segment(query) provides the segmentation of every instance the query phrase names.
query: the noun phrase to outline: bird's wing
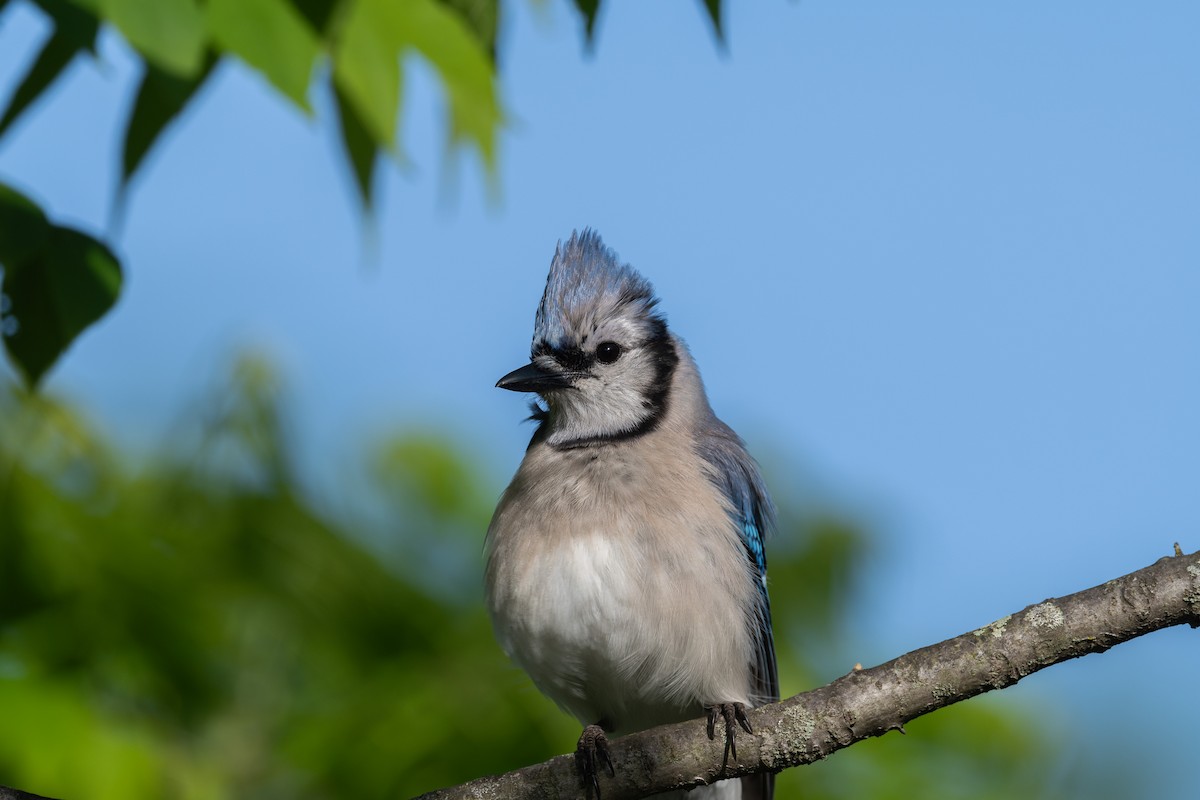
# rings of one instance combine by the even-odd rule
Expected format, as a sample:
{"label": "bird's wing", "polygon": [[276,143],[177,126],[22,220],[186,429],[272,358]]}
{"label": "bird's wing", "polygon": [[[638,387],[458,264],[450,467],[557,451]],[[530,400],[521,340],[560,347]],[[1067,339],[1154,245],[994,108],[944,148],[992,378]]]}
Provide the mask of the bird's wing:
{"label": "bird's wing", "polygon": [[779,700],[779,689],[768,592],[766,582],[767,566],[763,540],[774,526],[774,510],[757,466],[735,433],[715,418],[701,444],[700,452],[712,468],[714,481],[727,498],[747,556],[755,570],[758,600],[756,612],[756,660],[751,664],[753,691],[752,699],[756,706]]}
{"label": "bird's wing", "polygon": [[769,600],[766,582],[766,561],[763,543],[766,522],[760,502],[756,500],[750,507],[741,509],[741,519],[743,539],[747,554],[757,568],[757,587],[759,598],[756,662],[753,666],[754,700],[758,705],[775,702],[779,699],[779,688]]}
{"label": "bird's wing", "polygon": [[[712,468],[712,478],[729,502],[731,516],[738,528],[747,558],[755,569],[757,601],[755,612],[755,661],[749,665],[751,672],[753,705],[760,705],[777,701],[780,697],[769,600],[766,582],[767,569],[764,540],[774,525],[774,509],[757,466],[735,433],[714,417],[700,444],[700,453]],[[742,777],[741,782],[742,800],[773,800],[775,775],[767,773]]]}

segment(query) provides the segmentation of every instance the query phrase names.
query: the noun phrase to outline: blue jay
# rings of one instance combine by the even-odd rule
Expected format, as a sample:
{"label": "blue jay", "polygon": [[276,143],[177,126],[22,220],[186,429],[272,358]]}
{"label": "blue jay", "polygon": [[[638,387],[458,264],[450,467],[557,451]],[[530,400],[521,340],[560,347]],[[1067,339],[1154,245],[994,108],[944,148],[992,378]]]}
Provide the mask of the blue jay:
{"label": "blue jay", "polygon": [[[669,331],[650,283],[605,246],[595,232],[586,229],[557,246],[536,318],[530,363],[500,378],[497,387],[540,395],[545,405],[533,404],[537,427],[518,471],[499,502],[486,537],[486,597],[495,632],[502,647],[542,691],[585,726],[576,754],[586,787],[600,792],[599,768],[614,774],[606,734],[623,734],[707,714],[709,738],[719,717],[725,726],[725,758],[736,757],[736,727],[752,732],[744,709],[779,699],[762,540],[773,523],[773,509],[758,469],[740,438],[711,411],[697,368],[682,340]],[[690,793],[693,798],[771,798],[773,775],[726,780]]]}

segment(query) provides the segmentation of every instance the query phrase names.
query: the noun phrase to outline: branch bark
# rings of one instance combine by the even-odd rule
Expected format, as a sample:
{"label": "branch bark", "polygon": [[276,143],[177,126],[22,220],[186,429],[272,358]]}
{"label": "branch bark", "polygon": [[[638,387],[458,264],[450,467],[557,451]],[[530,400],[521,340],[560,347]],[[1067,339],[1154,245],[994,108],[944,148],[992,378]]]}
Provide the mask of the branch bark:
{"label": "branch bark", "polygon": [[[1140,570],[1078,593],[1037,603],[976,630],[912,652],[872,669],[856,669],[827,685],[748,713],[756,735],[738,737],[738,761],[722,766],[723,742],[708,740],[703,720],[658,727],[610,742],[616,777],[600,776],[604,800],[626,800],[672,789],[693,787],[736,776],[783,769],[817,761],[860,740],[900,729],[911,719],[990,690],[1005,688],[1048,666],[1111,647],[1159,629],[1184,624],[1200,628],[1200,551],[1183,556],[1176,544],[1175,554]],[[548,800],[583,796],[572,756],[564,755],[533,766],[425,794],[419,800],[538,798]]]}

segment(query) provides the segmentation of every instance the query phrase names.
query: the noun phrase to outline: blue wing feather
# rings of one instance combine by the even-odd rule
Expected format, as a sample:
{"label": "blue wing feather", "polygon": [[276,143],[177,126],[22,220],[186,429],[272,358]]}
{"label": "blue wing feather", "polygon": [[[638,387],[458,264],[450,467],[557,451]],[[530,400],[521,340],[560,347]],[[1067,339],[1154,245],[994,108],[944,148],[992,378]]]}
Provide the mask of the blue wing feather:
{"label": "blue wing feather", "polygon": [[[743,541],[748,557],[757,568],[757,586],[759,603],[757,609],[756,662],[751,666],[754,700],[759,705],[779,700],[779,687],[769,599],[766,581],[767,566],[764,545],[764,533],[773,522],[773,508],[764,490],[756,466],[749,460],[753,473],[742,476],[748,479],[730,499],[740,497],[750,502],[736,505],[741,518]],[[774,795],[775,775],[761,774],[742,778],[742,796],[744,800],[771,800]]]}
{"label": "blue wing feather", "polygon": [[[754,662],[749,665],[752,681],[752,700],[757,705],[779,700],[779,687],[769,599],[766,581],[767,565],[763,540],[774,527],[774,510],[757,466],[735,433],[713,416],[700,441],[699,452],[712,469],[711,479],[729,501],[730,514],[740,533],[747,558],[755,568],[757,602],[753,617],[755,648]],[[742,800],[772,800],[774,792],[774,774],[760,774],[742,778]]]}
{"label": "blue wing feather", "polygon": [[768,593],[766,583],[767,567],[764,540],[774,526],[774,510],[757,466],[746,450],[739,437],[727,426],[714,417],[701,443],[700,453],[712,468],[712,479],[729,501],[732,515],[740,533],[747,557],[756,569],[758,600],[756,612],[756,661],[751,665],[756,703],[774,702],[780,698]]}
{"label": "blue wing feather", "polygon": [[751,493],[752,501],[749,507],[740,508],[744,546],[749,558],[757,568],[759,604],[757,616],[757,662],[753,671],[756,699],[758,703],[776,702],[779,698],[779,690],[769,598],[766,581],[767,569],[763,532],[771,516],[770,508],[763,509],[760,498]]}

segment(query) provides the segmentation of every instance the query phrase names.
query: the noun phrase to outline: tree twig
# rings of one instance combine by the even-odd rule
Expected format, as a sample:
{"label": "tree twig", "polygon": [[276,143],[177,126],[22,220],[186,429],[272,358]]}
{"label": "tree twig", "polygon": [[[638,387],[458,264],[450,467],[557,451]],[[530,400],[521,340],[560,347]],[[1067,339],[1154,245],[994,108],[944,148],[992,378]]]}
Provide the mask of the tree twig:
{"label": "tree twig", "polygon": [[[604,800],[626,800],[672,789],[692,787],[730,777],[783,769],[817,761],[860,740],[900,729],[911,719],[990,690],[1004,688],[1047,666],[1108,648],[1159,629],[1182,624],[1200,628],[1200,552],[1182,555],[1176,545],[1176,553],[1140,570],[1077,593],[1040,602],[976,630],[912,652],[872,669],[856,669],[823,687],[749,713],[755,735],[739,737],[737,762],[722,767],[723,741],[709,741],[702,719],[656,728],[609,742],[617,776],[600,778]],[[540,764],[426,794],[418,800],[534,798],[548,800],[583,796],[572,756],[563,755]]]}

